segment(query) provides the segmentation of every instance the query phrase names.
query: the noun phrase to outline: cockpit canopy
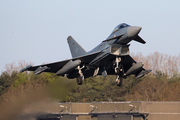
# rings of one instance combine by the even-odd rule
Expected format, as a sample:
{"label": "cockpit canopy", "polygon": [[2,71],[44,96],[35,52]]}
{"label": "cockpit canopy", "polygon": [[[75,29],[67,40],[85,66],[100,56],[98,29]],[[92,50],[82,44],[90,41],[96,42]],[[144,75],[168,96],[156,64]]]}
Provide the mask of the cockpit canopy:
{"label": "cockpit canopy", "polygon": [[125,23],[121,23],[123,24],[120,24],[114,28],[113,33],[119,30],[120,29],[131,26]]}

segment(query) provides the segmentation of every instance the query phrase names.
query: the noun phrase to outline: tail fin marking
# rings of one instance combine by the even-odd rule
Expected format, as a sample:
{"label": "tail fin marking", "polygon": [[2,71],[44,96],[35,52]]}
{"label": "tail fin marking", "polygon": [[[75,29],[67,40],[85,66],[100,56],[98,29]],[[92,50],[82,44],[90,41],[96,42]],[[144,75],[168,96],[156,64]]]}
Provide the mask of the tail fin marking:
{"label": "tail fin marking", "polygon": [[75,58],[86,54],[86,51],[73,39],[70,35],[67,39],[71,53],[72,57]]}

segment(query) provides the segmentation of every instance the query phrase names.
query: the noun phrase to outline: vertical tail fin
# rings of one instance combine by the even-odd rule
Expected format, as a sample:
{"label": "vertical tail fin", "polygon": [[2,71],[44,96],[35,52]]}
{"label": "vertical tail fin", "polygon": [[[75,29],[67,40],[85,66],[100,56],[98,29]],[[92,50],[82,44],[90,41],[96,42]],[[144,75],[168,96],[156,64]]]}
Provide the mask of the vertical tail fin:
{"label": "vertical tail fin", "polygon": [[71,53],[73,58],[81,56],[86,54],[86,51],[73,39],[70,35],[67,39]]}

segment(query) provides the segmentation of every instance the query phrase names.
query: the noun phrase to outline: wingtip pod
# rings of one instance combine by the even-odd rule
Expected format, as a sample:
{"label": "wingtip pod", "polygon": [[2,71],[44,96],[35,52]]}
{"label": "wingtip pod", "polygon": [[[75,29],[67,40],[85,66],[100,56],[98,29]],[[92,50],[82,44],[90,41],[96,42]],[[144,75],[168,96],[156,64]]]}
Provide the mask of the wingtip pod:
{"label": "wingtip pod", "polygon": [[29,65],[25,67],[20,70],[21,73],[27,70],[33,66],[31,65]]}

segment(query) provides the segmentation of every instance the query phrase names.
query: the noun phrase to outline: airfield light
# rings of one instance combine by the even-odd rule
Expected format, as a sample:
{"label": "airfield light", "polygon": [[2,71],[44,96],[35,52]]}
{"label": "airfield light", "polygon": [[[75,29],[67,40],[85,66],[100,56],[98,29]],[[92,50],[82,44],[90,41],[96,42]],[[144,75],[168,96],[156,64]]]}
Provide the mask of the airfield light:
{"label": "airfield light", "polygon": [[89,106],[93,109],[92,110],[91,112],[96,109],[97,109],[97,107],[92,105]]}
{"label": "airfield light", "polygon": [[64,106],[62,105],[59,106],[62,108],[64,108]]}

